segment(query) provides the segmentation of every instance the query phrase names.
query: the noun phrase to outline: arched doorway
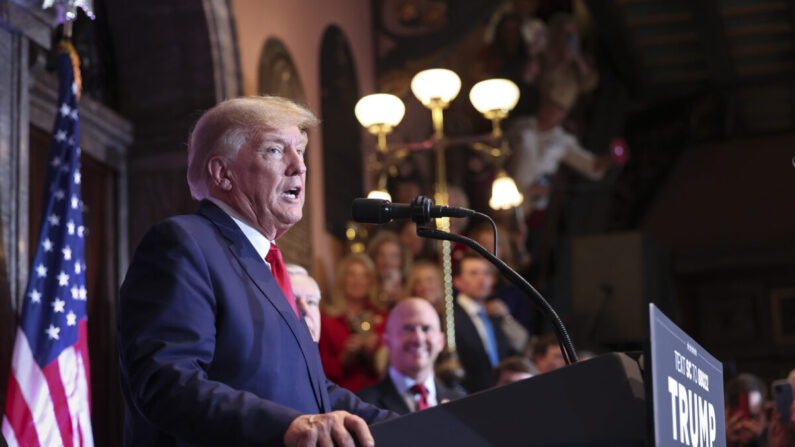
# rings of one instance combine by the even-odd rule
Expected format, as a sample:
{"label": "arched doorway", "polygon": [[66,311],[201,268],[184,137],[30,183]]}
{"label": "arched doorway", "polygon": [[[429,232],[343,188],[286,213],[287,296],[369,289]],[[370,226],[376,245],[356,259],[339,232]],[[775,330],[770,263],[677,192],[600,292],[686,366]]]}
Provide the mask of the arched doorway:
{"label": "arched doorway", "polygon": [[338,26],[329,26],[324,33],[321,46],[320,61],[321,105],[324,156],[324,190],[326,207],[326,229],[337,238],[344,238],[346,222],[350,220],[350,204],[354,198],[363,196],[361,132],[353,112],[358,96],[358,82],[348,41]]}

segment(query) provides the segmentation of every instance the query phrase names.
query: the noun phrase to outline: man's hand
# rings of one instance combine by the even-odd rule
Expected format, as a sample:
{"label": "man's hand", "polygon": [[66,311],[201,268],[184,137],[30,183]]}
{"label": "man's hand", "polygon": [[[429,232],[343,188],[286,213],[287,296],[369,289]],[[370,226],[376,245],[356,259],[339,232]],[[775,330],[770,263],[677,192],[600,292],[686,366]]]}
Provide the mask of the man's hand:
{"label": "man's hand", "polygon": [[499,297],[494,299],[490,300],[486,303],[486,309],[489,316],[497,318],[501,318],[507,315],[509,315],[510,311],[506,304]]}
{"label": "man's hand", "polygon": [[334,411],[326,414],[303,415],[293,420],[284,436],[284,444],[289,447],[312,447],[316,446],[325,447],[341,446],[348,447],[354,447],[353,433],[363,447],[373,447],[375,443],[366,423],[362,418],[344,411]]}

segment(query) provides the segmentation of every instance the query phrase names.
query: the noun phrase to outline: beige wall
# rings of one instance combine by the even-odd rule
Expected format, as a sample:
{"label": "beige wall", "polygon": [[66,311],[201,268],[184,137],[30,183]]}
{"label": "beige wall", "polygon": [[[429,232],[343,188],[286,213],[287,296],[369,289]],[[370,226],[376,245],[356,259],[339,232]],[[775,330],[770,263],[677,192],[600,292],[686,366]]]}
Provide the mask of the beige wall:
{"label": "beige wall", "polygon": [[[244,94],[257,94],[260,57],[264,44],[269,38],[274,37],[282,41],[289,51],[304,88],[309,108],[320,114],[320,50],[323,33],[331,25],[337,25],[346,36],[352,53],[361,94],[372,93],[374,88],[374,67],[371,28],[370,0],[231,0],[236,23]],[[321,286],[327,285],[329,280],[333,278],[334,262],[340,251],[340,245],[325,231],[325,204],[323,198],[323,169],[312,169],[309,173],[309,188],[306,205],[312,208],[311,241],[315,258],[312,263]],[[323,166],[322,136],[320,127],[311,132],[308,155],[310,166]],[[363,137],[362,141],[370,143],[371,139]]]}

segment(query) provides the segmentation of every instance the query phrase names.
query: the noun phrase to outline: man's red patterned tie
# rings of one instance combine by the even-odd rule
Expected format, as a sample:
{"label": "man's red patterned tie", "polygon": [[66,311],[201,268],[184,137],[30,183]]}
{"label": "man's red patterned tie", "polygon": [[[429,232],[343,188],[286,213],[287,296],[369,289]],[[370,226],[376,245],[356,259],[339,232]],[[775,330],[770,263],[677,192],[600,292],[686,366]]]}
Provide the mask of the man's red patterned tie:
{"label": "man's red patterned tie", "polygon": [[275,244],[271,243],[270,249],[264,260],[269,263],[273,275],[295,313],[300,319],[301,317],[298,310],[284,262],[280,250]]}
{"label": "man's red patterned tie", "polygon": [[410,387],[410,391],[416,395],[419,395],[419,399],[417,401],[417,410],[423,410],[429,408],[430,406],[427,399],[428,395],[428,391],[424,384],[418,383]]}

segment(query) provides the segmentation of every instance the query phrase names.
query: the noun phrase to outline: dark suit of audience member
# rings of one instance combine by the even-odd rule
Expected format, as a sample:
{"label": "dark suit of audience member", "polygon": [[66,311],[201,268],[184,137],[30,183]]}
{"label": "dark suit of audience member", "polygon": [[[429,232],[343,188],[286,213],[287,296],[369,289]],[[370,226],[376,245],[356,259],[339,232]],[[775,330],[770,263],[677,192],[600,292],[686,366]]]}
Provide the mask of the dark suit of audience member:
{"label": "dark suit of audience member", "polygon": [[[402,415],[417,411],[417,407],[416,402],[407,401],[406,392],[402,393],[399,390],[390,374],[386,377],[376,384],[365,388],[356,393],[361,399],[380,408],[389,410]],[[435,388],[435,403],[439,404],[454,400],[465,396],[465,394],[453,389],[446,387],[437,380],[433,380]]]}
{"label": "dark suit of audience member", "polygon": [[444,339],[437,312],[426,300],[419,298],[407,298],[401,302],[390,312],[383,338],[383,342],[390,355],[388,375],[379,382],[361,390],[356,394],[362,399],[381,408],[389,409],[400,414],[423,410],[463,396],[463,394],[444,387],[434,378],[434,363],[444,344]]}
{"label": "dark suit of audience member", "polygon": [[[473,321],[462,307],[457,302],[454,307],[454,314],[456,330],[456,349],[466,376],[462,382],[462,386],[469,393],[480,391],[494,386],[493,369],[496,364],[492,365],[489,355],[477,330]],[[504,334],[499,328],[500,326],[498,320],[490,318],[497,344],[497,358],[501,360],[513,354],[509,348],[509,344]]]}
{"label": "dark suit of audience member", "polygon": [[465,372],[465,377],[461,385],[470,393],[480,391],[494,385],[492,370],[502,359],[512,354],[506,337],[499,321],[488,316],[485,307],[486,300],[490,294],[494,283],[494,268],[489,262],[477,255],[466,255],[457,265],[453,283],[459,291],[454,310],[456,347],[461,364]]}

